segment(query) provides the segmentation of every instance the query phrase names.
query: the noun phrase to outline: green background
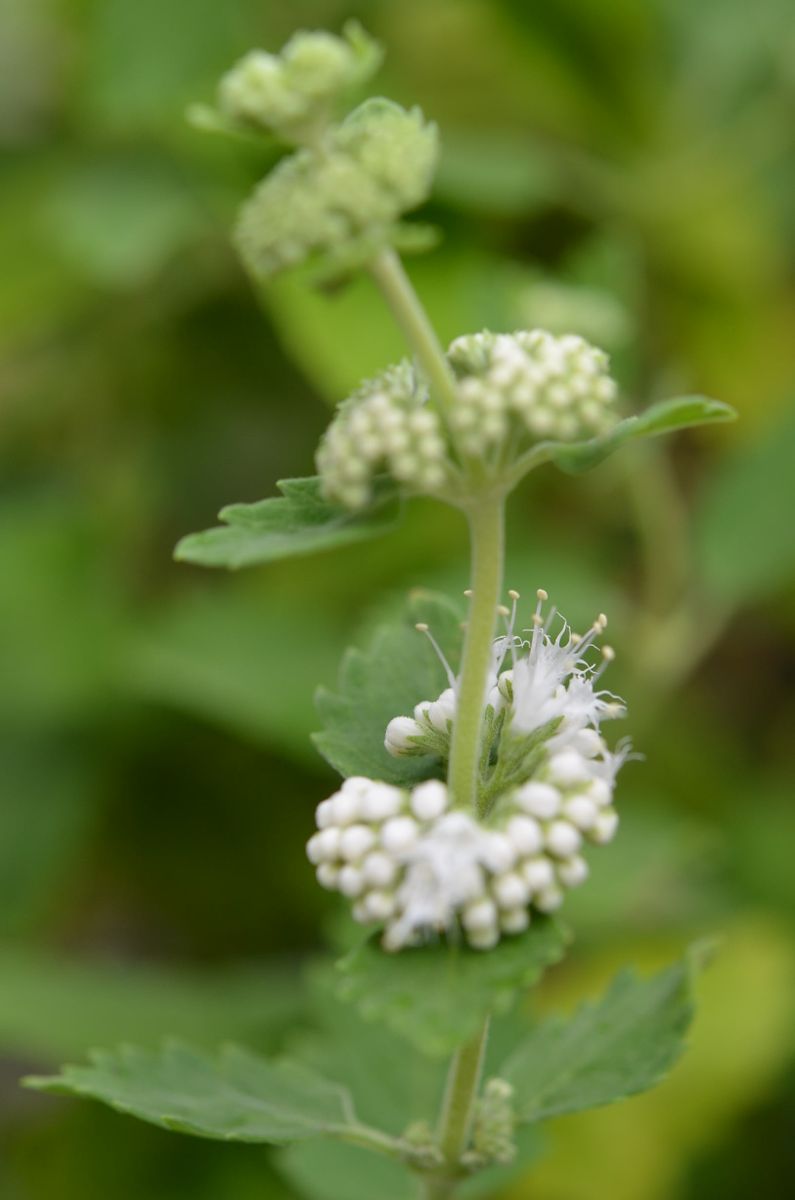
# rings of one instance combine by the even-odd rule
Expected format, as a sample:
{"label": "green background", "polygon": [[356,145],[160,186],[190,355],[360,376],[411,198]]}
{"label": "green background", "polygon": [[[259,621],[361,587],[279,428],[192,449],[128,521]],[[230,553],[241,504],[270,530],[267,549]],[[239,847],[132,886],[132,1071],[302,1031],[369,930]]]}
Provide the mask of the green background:
{"label": "green background", "polygon": [[580,481],[542,469],[512,502],[508,585],[530,594],[542,585],[576,625],[604,609],[618,656],[609,684],[630,701],[629,731],[647,761],[626,767],[618,795],[624,825],[614,846],[593,856],[593,880],[566,905],[577,946],[543,987],[543,1004],[570,1006],[628,959],[654,966],[697,935],[718,937],[687,1059],[655,1094],[549,1126],[545,1158],[505,1195],[543,1200],[729,1200],[780,1192],[793,1173],[795,1011],[793,745],[795,654],[795,156],[795,34],[789,0],[553,0],[374,0],[370,4],[196,0],[3,0],[0,4],[0,453],[0,1195],[6,1200],[241,1200],[306,1196],[263,1151],[180,1139],[91,1106],[19,1092],[18,1076],[124,1039],[151,1045],[168,1032],[211,1046],[229,1037],[275,1048],[304,1017],[300,964],[318,949],[335,905],[313,882],[302,853],[315,806],[334,778],[309,745],[315,684],[333,684],[341,650],[411,587],[466,587],[465,531],[455,513],[416,503],[401,531],[370,544],[231,577],[173,564],[170,551],[181,534],[210,525],[222,504],[271,495],[276,478],[307,473],[330,407],[363,376],[402,354],[401,343],[367,282],[323,296],[288,278],[256,295],[229,246],[235,207],[271,162],[268,149],[198,133],[183,121],[188,102],[210,100],[216,76],[252,44],[276,49],[296,26],[337,28],[354,14],[389,48],[376,88],[439,121],[445,146],[434,198],[423,214],[444,232],[440,250],[408,265],[443,338],[484,327],[573,329],[609,349],[630,410],[665,395],[699,390],[735,405],[739,423],[624,452]]}

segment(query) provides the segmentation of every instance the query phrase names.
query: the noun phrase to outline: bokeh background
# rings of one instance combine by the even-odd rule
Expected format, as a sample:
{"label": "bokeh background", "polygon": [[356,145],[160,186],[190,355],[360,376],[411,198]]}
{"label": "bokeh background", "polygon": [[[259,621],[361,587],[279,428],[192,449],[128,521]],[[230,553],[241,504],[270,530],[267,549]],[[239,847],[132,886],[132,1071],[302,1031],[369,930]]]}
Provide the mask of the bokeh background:
{"label": "bokeh background", "polygon": [[402,345],[366,281],[326,296],[287,278],[256,296],[228,242],[237,203],[270,163],[269,150],[192,131],[183,118],[188,102],[211,99],[215,78],[251,44],[276,49],[296,26],[337,28],[354,14],[389,47],[378,90],[421,107],[443,127],[444,155],[428,217],[443,231],[441,249],[409,266],[442,335],[534,325],[581,333],[609,349],[629,407],[694,389],[733,403],[739,423],[626,452],[574,483],[544,468],[513,501],[509,584],[529,592],[544,585],[575,624],[605,609],[619,655],[611,684],[630,700],[629,731],[647,759],[622,776],[623,831],[569,907],[577,949],[546,985],[545,1003],[573,1004],[622,962],[662,963],[695,937],[718,937],[687,1059],[655,1094],[551,1126],[534,1175],[503,1194],[540,1200],[726,1200],[781,1193],[793,1173],[795,1011],[793,741],[795,718],[795,32],[789,0],[555,0],[384,0],[354,5],[328,0],[0,0],[0,344],[2,357],[0,567],[0,1193],[5,1200],[348,1199],[346,1191],[306,1191],[265,1152],[170,1136],[98,1108],[20,1092],[18,1075],[123,1039],[150,1044],[170,1032],[209,1046],[233,1037],[267,1049],[282,1044],[306,1017],[300,964],[319,949],[334,903],[314,886],[302,855],[313,808],[333,779],[310,745],[315,684],[333,682],[341,650],[409,587],[465,587],[465,533],[455,513],[416,504],[402,530],[367,546],[238,575],[212,574],[172,563],[176,538],[212,523],[221,504],[271,495],[276,478],[311,473],[313,450],[330,408],[361,376],[402,355]]}

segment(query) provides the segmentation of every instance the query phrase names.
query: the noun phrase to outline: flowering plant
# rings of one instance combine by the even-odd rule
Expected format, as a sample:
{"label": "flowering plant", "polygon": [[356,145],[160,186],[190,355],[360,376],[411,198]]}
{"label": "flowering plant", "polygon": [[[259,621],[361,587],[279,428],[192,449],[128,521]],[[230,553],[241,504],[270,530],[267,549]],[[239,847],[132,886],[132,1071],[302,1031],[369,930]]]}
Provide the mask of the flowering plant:
{"label": "flowering plant", "polygon": [[[624,714],[624,703],[601,685],[613,653],[601,640],[608,619],[600,613],[585,634],[576,633],[539,588],[529,613],[515,589],[502,595],[506,498],[529,471],[547,461],[572,474],[593,466],[628,441],[732,416],[726,405],[696,395],[671,400],[621,420],[607,356],[575,334],[556,337],[542,330],[465,334],[443,350],[397,255],[431,246],[434,231],[404,219],[431,191],[438,131],[419,113],[376,98],[336,121],[342,97],[377,69],[381,51],[353,25],[342,36],[297,33],[278,56],[255,50],[230,70],[220,84],[217,110],[200,110],[201,124],[233,133],[266,133],[290,148],[243,207],[236,235],[242,258],[258,280],[305,262],[322,282],[368,271],[404,333],[411,357],[384,370],[341,404],[317,451],[317,477],[282,482],[282,497],[223,509],[219,527],[182,539],[176,554],[182,561],[234,568],[386,534],[411,496],[428,496],[459,509],[470,527],[472,558],[465,620],[454,602],[424,593],[411,597],[406,620],[377,634],[370,654],[353,653],[344,662],[338,694],[321,693],[318,748],[343,777],[339,790],[319,804],[306,851],[321,886],[340,892],[368,932],[317,985],[377,1024],[343,1053],[320,1050],[311,1061],[270,1060],[233,1047],[214,1060],[179,1044],[95,1054],[90,1064],[30,1082],[36,1087],[94,1097],[161,1126],[206,1137],[281,1144],[314,1140],[343,1154],[343,1171],[361,1171],[346,1155],[371,1150],[386,1161],[367,1168],[368,1195],[481,1196],[503,1173],[520,1168],[533,1148],[522,1129],[554,1115],[607,1103],[654,1085],[679,1055],[691,1013],[692,954],[648,980],[623,973],[602,1000],[571,1017],[524,1025],[511,1013],[517,998],[563,955],[570,936],[554,914],[588,875],[586,849],[612,840],[620,819],[613,801],[617,772],[632,754],[627,738],[609,747],[602,725]],[[379,1084],[400,1090],[411,1058],[401,1038],[420,1054],[426,1085],[422,1110],[403,1112],[398,1127],[360,1117],[361,1067],[352,1064],[362,1043],[393,1073]],[[310,1194],[325,1195],[320,1181],[329,1161],[321,1154],[304,1178]],[[502,1021],[500,1036],[487,1045],[491,1019]],[[442,1084],[437,1063],[451,1058]]]}

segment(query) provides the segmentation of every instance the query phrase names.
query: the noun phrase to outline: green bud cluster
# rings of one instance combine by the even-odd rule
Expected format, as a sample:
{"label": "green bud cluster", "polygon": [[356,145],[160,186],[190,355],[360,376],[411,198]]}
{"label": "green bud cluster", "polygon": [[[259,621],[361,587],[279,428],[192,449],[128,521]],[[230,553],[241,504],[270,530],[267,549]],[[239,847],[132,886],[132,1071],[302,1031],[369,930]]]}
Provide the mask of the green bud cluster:
{"label": "green bud cluster", "polygon": [[471,1149],[464,1155],[464,1164],[472,1170],[491,1164],[508,1164],[513,1160],[516,1150],[514,1139],[515,1117],[513,1106],[513,1088],[505,1079],[493,1078],[486,1083],[476,1107]]}
{"label": "green bud cluster", "polygon": [[312,139],[325,124],[334,105],[345,92],[369,78],[377,70],[382,58],[380,46],[353,21],[345,27],[341,38],[325,32],[299,32],[293,35],[278,55],[257,49],[248,53],[223,76],[218,89],[218,105],[222,116],[234,124],[272,132],[287,142],[299,144]]}
{"label": "green bud cluster", "polygon": [[440,418],[428,405],[428,392],[409,363],[403,362],[363,386],[341,405],[318,450],[317,464],[327,498],[351,508],[361,507],[370,501],[375,475],[385,471],[411,491],[432,492],[444,487],[448,477],[447,450]]}
{"label": "green bud cluster", "polygon": [[355,109],[342,124],[331,129],[316,147],[306,148],[283,160],[261,184],[243,207],[237,229],[237,246],[254,274],[265,277],[299,263],[312,254],[341,252],[347,262],[358,254],[363,261],[394,238],[399,217],[428,198],[437,156],[437,127],[425,122],[419,109],[408,111],[384,99],[371,99]]}

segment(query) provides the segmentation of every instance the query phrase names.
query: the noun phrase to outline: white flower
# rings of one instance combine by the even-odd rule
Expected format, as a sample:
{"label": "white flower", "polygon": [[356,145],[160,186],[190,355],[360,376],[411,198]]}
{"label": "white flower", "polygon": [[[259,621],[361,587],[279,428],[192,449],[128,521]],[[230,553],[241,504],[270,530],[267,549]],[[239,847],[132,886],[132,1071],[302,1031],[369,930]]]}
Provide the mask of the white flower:
{"label": "white flower", "polygon": [[[532,910],[550,914],[562,904],[566,890],[583,884],[589,872],[582,847],[610,842],[619,822],[611,801],[617,772],[631,754],[628,740],[609,750],[600,730],[601,721],[624,712],[622,703],[596,686],[613,653],[604,647],[599,666],[594,641],[607,625],[601,614],[582,638],[573,633],[564,620],[556,636],[550,632],[555,615],[542,619],[546,592],[540,591],[529,639],[514,634],[518,595],[512,592],[513,612],[506,610],[507,634],[495,640],[485,702],[492,710],[493,758],[488,768],[498,775],[503,752],[509,763],[507,778],[484,820],[451,807],[446,784],[430,778],[408,790],[363,777],[348,778],[335,795],[317,806],[317,830],[306,847],[320,883],[351,898],[356,920],[383,924],[383,946],[393,952],[440,934],[463,937],[474,949],[488,950],[502,937],[520,934],[530,922]],[[395,717],[387,727],[385,745],[393,754],[432,753],[445,757],[456,716],[457,679],[428,628],[422,625],[441,661],[450,683],[437,699],[418,702],[412,716]],[[509,654],[512,666],[502,669]]]}

